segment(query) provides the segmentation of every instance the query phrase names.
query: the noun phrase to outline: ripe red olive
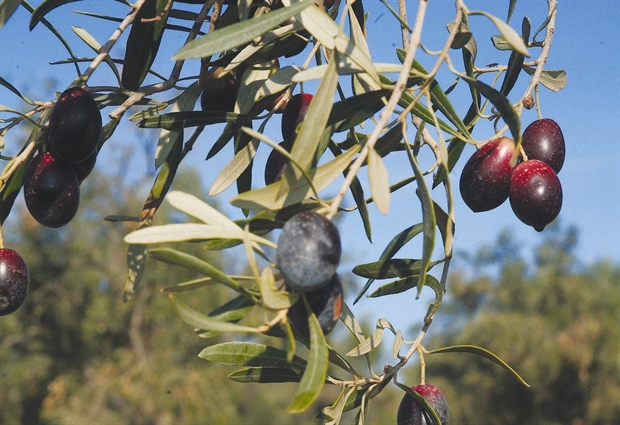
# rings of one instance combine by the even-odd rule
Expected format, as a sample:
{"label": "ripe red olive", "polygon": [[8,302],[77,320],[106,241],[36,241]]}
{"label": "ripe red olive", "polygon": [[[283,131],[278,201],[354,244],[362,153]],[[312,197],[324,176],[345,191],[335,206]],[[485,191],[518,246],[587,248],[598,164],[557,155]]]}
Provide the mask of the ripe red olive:
{"label": "ripe red olive", "polygon": [[295,215],[286,222],[279,237],[276,253],[276,261],[279,269],[287,285],[296,291],[303,292],[314,291],[329,283],[335,274],[341,255],[341,244],[338,230],[332,222],[320,214],[308,210]]}
{"label": "ripe red olive", "polygon": [[236,100],[237,94],[236,80],[234,74],[230,72],[220,77],[211,74],[205,81],[205,87],[201,96],[201,109],[206,112],[215,111],[233,112]]}
{"label": "ripe red olive", "polygon": [[297,132],[297,128],[301,122],[302,123],[306,116],[309,105],[314,95],[303,93],[301,94],[297,94],[291,97],[288,102],[282,116],[281,126],[282,134],[284,142],[292,144],[295,140]]}
{"label": "ripe red olive", "polygon": [[510,203],[514,213],[521,221],[533,227],[540,232],[559,215],[563,200],[562,187],[556,174],[550,166],[539,160],[529,160],[516,165],[510,183]]}
{"label": "ripe red olive", "polygon": [[63,92],[57,101],[50,116],[48,134],[49,149],[56,155],[68,163],[77,163],[85,160],[95,152],[99,145],[102,129],[101,115],[97,104],[90,93],[79,87],[72,87]]}
{"label": "ripe red olive", "polygon": [[554,170],[557,175],[561,169],[565,159],[565,143],[563,134],[558,124],[553,119],[542,119],[533,122],[525,130],[522,137],[522,146],[528,159],[536,159],[546,163]]}
{"label": "ripe red olive", "polygon": [[24,176],[24,197],[27,208],[35,220],[46,227],[57,228],[65,225],[76,215],[79,205],[80,194],[78,179],[70,166],[48,151],[33,158],[26,169]]}
{"label": "ripe red olive", "polygon": [[[311,310],[316,316],[323,332],[326,336],[333,329],[340,317],[343,299],[343,289],[338,274],[335,274],[331,281],[326,285],[315,291],[304,293]],[[295,331],[301,336],[306,339],[310,338],[309,326],[307,316],[307,312],[302,297],[289,309],[287,317]]]}
{"label": "ripe red olive", "polygon": [[0,316],[7,315],[17,310],[22,304],[27,296],[30,280],[28,268],[23,258],[15,251],[11,249],[3,248],[0,251]]}
{"label": "ripe red olive", "polygon": [[514,142],[510,139],[504,137],[487,143],[473,154],[464,167],[460,180],[460,190],[463,200],[472,211],[479,212],[491,210],[501,205],[508,197],[511,174],[513,169],[510,164],[515,150]]}
{"label": "ripe red olive", "polygon": [[[281,179],[288,164],[288,159],[277,150],[273,149],[268,158],[266,163],[264,177],[266,186],[267,185],[274,183]],[[290,152],[291,146],[284,142],[282,142],[278,145]]]}
{"label": "ripe red olive", "polygon": [[[397,425],[433,425],[434,423],[428,414],[424,411],[420,405],[412,396],[407,393],[402,399],[398,409],[397,418]],[[447,425],[449,420],[449,416],[447,404],[445,397],[441,391],[436,386],[428,384],[422,384],[411,387],[414,391],[422,396],[431,406],[439,418],[442,425]]]}

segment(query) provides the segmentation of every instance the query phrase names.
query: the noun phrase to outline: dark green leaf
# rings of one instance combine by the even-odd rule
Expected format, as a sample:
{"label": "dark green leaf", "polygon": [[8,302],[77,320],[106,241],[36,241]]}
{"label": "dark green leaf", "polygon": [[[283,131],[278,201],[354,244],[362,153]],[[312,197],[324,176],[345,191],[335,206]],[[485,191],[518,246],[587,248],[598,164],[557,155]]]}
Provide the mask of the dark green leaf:
{"label": "dark green leaf", "polygon": [[[384,261],[379,261],[371,263],[362,264],[354,267],[352,271],[356,275],[372,279],[384,279],[398,277],[402,278],[414,275],[419,275],[422,269],[422,264],[421,260],[413,259],[389,259]],[[434,261],[429,267],[429,268],[436,264]]]}
{"label": "dark green leaf", "polygon": [[[407,386],[404,385],[397,382],[395,382],[397,386],[402,389],[416,400],[419,406],[421,406],[423,411],[426,413],[431,421],[432,425],[442,425],[440,419],[437,414],[427,400],[421,395]],[[426,420],[423,421],[426,423]]]}
{"label": "dark green leaf", "polygon": [[507,16],[506,23],[509,23],[513,14],[517,1],[518,0],[510,0],[508,13]]}
{"label": "dark green leaf", "polygon": [[34,11],[31,17],[29,27],[30,31],[39,23],[44,16],[52,10],[58,7],[68,3],[75,2],[81,0],[46,0],[38,6]]}
{"label": "dark green leaf", "polygon": [[239,121],[248,122],[257,117],[237,114],[229,112],[213,112],[191,111],[183,111],[181,112],[173,112],[153,117],[147,118],[138,122],[137,126],[141,128],[160,128],[168,130],[178,130],[189,127]]}
{"label": "dark green leaf", "polygon": [[[392,258],[399,250],[415,236],[422,232],[423,224],[419,223],[404,230],[394,237],[386,247],[382,253],[379,261],[385,261]],[[373,279],[369,279],[354,301],[354,305],[359,300],[368,289],[374,280]]]}
{"label": "dark green leaf", "polygon": [[[457,49],[464,48],[472,39],[473,35],[469,28],[465,23],[461,22],[450,47],[453,49]],[[448,31],[452,32],[456,22],[450,22],[447,26]]]}
{"label": "dark green leaf", "polygon": [[495,48],[502,51],[506,51],[513,50],[511,45],[507,42],[503,36],[497,35],[491,36],[491,40]]}
{"label": "dark green leaf", "polygon": [[[253,301],[244,296],[238,296],[207,314],[209,318],[220,321],[235,323],[242,319],[253,309],[254,305]],[[202,338],[210,338],[219,334],[219,332],[210,331],[198,332],[198,336]]]}
{"label": "dark green leaf", "polygon": [[273,347],[262,344],[249,342],[228,342],[207,347],[200,352],[199,357],[206,360],[223,365],[274,368],[287,368],[295,371],[302,372],[307,368],[307,361],[295,355],[291,363],[287,362],[287,352]]}
{"label": "dark green leaf", "polygon": [[123,293],[123,302],[128,302],[136,292],[145,270],[147,246],[142,244],[131,244],[128,248],[126,260],[128,271]]}
{"label": "dark green leaf", "polygon": [[[516,51],[513,50],[510,56],[503,82],[499,92],[506,97],[514,86],[521,71],[524,61],[524,56]],[[531,27],[530,20],[524,16],[522,24],[522,36],[523,40],[526,44],[529,42],[529,38]]]}
{"label": "dark green leaf", "polygon": [[[372,298],[401,293],[417,286],[419,279],[419,275],[414,275],[391,282],[380,287],[368,296]],[[435,288],[439,287],[439,291],[442,292],[440,282],[432,275],[428,274],[425,279],[425,285],[431,287]]]}
{"label": "dark green leaf", "polygon": [[521,139],[521,124],[519,116],[512,105],[506,97],[490,86],[478,80],[465,76],[461,77],[469,84],[474,87],[483,95],[492,102],[508,126],[514,139],[515,145],[519,146]]}
{"label": "dark green leaf", "polygon": [[486,358],[492,361],[508,371],[519,381],[526,387],[531,387],[517,372],[499,357],[495,354],[483,348],[472,345],[458,345],[456,346],[451,346],[429,351],[428,354],[447,353],[463,352],[468,353],[476,354]]}
{"label": "dark green leaf", "polygon": [[19,97],[27,103],[31,104],[32,102],[21,94],[21,92],[11,84],[7,81],[4,78],[0,77],[0,85],[1,85],[8,89]]}
{"label": "dark green leaf", "polygon": [[435,241],[435,232],[436,220],[431,195],[416,158],[414,156],[411,161],[418,186],[416,193],[421,202],[423,219],[423,235],[424,233],[423,244],[422,268],[418,282],[418,292],[418,298],[424,285],[427,277],[426,273],[429,268],[434,247]]}
{"label": "dark green leaf", "polygon": [[274,383],[299,382],[302,377],[302,373],[293,369],[287,368],[272,368],[255,367],[251,368],[246,368],[238,370],[228,375],[227,378],[237,382],[246,383]]}
{"label": "dark green leaf", "polygon": [[345,131],[365,121],[379,111],[384,105],[382,98],[387,96],[392,92],[389,90],[379,90],[365,93],[345,99],[334,104],[326,125],[335,125],[335,132]]}
{"label": "dark green leaf", "polygon": [[23,177],[29,161],[25,161],[20,164],[7,180],[4,187],[0,193],[0,225],[2,225],[10,213],[12,209],[15,200],[20,192],[23,185]]}

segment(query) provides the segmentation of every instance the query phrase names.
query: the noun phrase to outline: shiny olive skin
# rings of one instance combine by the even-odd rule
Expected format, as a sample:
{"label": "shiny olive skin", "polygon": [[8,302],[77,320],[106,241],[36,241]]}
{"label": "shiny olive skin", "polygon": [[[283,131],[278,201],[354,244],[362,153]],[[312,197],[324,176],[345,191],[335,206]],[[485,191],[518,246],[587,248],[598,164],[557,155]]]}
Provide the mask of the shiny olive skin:
{"label": "shiny olive skin", "polygon": [[510,183],[510,204],[515,215],[523,222],[533,227],[540,232],[559,215],[562,206],[563,196],[561,184],[555,172],[550,166],[539,160],[529,160],[516,165]]}
{"label": "shiny olive skin", "polygon": [[466,205],[474,212],[488,211],[498,207],[508,198],[509,192],[510,180],[512,173],[511,161],[515,152],[514,142],[508,138],[500,138],[487,143],[475,152],[465,165],[460,178],[459,187],[462,198]]}
{"label": "shiny olive skin", "polygon": [[[413,397],[407,393],[402,399],[398,409],[397,418],[397,425],[433,425],[434,422]],[[436,386],[429,384],[422,384],[412,387],[413,391],[421,395],[431,406],[439,418],[442,425],[448,425],[449,415],[447,403],[444,395]]]}
{"label": "shiny olive skin", "polygon": [[77,212],[80,200],[79,181],[70,166],[50,152],[46,152],[38,155],[31,160],[24,174],[24,197],[27,208],[34,219],[44,226],[52,228],[59,228],[70,222]]}
{"label": "shiny olive skin", "polygon": [[547,164],[554,170],[556,174],[560,172],[564,163],[565,157],[565,143],[564,136],[560,127],[553,119],[544,118],[533,122],[527,127],[522,136],[522,148],[529,159],[537,159]]}
{"label": "shiny olive skin", "polygon": [[6,248],[0,248],[0,316],[4,316],[12,313],[18,309],[23,303],[27,295],[30,282],[30,277],[28,268],[24,260],[19,253],[14,250]]}
{"label": "shiny olive skin", "polygon": [[100,112],[97,104],[90,93],[80,87],[74,87],[68,89],[61,94],[56,103],[50,116],[48,134],[49,150],[68,163],[76,163],[84,161],[97,151],[99,145],[102,131],[102,121]]}

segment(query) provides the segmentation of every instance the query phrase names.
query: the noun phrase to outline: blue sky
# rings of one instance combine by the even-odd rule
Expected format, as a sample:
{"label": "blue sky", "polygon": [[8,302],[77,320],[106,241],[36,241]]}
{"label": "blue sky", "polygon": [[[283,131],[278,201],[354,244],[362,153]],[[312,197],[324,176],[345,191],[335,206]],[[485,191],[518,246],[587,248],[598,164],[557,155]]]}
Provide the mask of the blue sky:
{"label": "blue sky", "polygon": [[[556,120],[562,128],[567,144],[566,162],[559,176],[564,189],[564,202],[560,218],[562,225],[577,225],[580,237],[577,257],[586,264],[606,257],[616,263],[620,260],[620,216],[619,89],[620,85],[619,4],[618,0],[585,2],[575,0],[559,2],[555,37],[546,69],[565,69],[568,74],[568,86],[557,94],[542,88],[540,95],[544,116]],[[66,53],[56,38],[40,24],[31,32],[27,31],[29,14],[21,8],[0,32],[0,75],[28,95],[38,99],[53,98],[53,90],[63,91],[77,75],[70,65],[51,66],[47,63],[67,58]],[[352,263],[375,261],[394,234],[421,220],[420,208],[412,189],[393,196],[392,213],[387,218],[370,206],[374,228],[374,244],[367,243],[357,214],[351,214],[340,222],[344,251]],[[495,210],[475,215],[463,204],[457,191],[455,249],[472,252],[483,244],[493,242],[501,230],[510,229],[525,252],[541,240],[538,233],[515,218],[507,202]],[[102,0],[69,4],[49,14],[48,19],[56,25],[74,48],[77,56],[91,56],[92,52],[71,31],[72,24],[86,29],[103,44],[117,24],[71,15],[70,9],[102,12]],[[397,62],[393,49],[401,44],[398,26],[380,2],[365,0],[368,17],[368,41],[373,59],[379,62]],[[146,145],[152,153],[157,132],[142,132],[141,136],[128,125],[123,125],[103,150],[110,149],[106,157],[114,170],[116,162],[124,160],[119,152],[128,139],[140,146],[132,160],[133,169],[152,173],[152,160],[146,160],[140,149]],[[430,1],[423,42],[431,48],[440,48],[447,34],[444,26],[453,19],[453,1]],[[472,17],[471,24],[478,41],[479,66],[494,62],[506,63],[509,54],[494,49],[488,39],[497,32],[484,17]],[[204,165],[203,160],[216,136],[206,131],[188,161],[201,169],[206,182],[212,181],[231,155],[223,151],[215,160]],[[542,23],[546,12],[546,1],[520,0],[510,24],[518,29],[524,15],[530,16],[534,30]],[[164,42],[158,65],[163,71],[171,67],[170,57],[180,46],[186,35],[172,34]],[[485,10],[501,18],[506,16],[508,1],[467,1],[470,10]],[[12,131],[6,138],[6,154],[16,153],[25,135]],[[102,66],[93,76],[90,85],[102,85],[113,82],[111,74]],[[23,107],[13,94],[0,87],[0,105]],[[474,135],[482,140],[493,134],[491,125],[479,124]],[[126,8],[107,0],[104,12],[122,16]],[[510,97],[514,102],[523,91],[527,82],[524,73]],[[419,257],[419,245],[413,244],[402,251],[404,256]],[[523,112],[523,127],[538,118],[533,110]],[[402,167],[398,162],[386,161],[391,177]],[[440,74],[440,83],[446,88],[453,80],[449,74]],[[192,61],[184,68],[190,74],[197,72],[197,61]],[[115,57],[123,56],[124,37],[115,50]],[[228,190],[218,200],[224,204],[234,193]],[[464,100],[463,104],[454,104],[463,113],[470,104]],[[280,132],[277,124],[266,127],[268,132]],[[453,172],[457,183],[463,161]],[[48,77],[52,79],[52,88],[41,83]],[[463,155],[470,156],[474,150],[470,145]],[[259,169],[256,179],[263,182]],[[267,159],[259,154],[258,161]],[[100,173],[105,166],[98,164]]]}

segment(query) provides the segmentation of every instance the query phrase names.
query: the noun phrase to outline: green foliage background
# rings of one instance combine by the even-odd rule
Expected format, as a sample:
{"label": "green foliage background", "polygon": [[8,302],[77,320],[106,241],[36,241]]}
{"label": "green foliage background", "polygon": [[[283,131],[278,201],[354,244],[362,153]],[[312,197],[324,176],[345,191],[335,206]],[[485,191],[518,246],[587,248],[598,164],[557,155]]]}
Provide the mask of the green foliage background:
{"label": "green foliage background", "polygon": [[[102,174],[84,184],[83,213],[62,231],[47,230],[33,222],[21,208],[10,244],[28,256],[32,279],[31,293],[17,313],[0,319],[0,422],[4,424],[67,424],[71,423],[122,424],[264,424],[318,424],[313,416],[338,393],[329,385],[313,409],[294,417],[285,412],[297,384],[239,384],[226,379],[229,369],[197,358],[197,354],[208,344],[225,341],[202,340],[176,317],[174,310],[161,288],[197,277],[151,262],[138,295],[128,304],[121,303],[125,253],[121,237],[129,231],[128,224],[100,222],[105,215],[137,209],[136,188],[114,183],[116,194],[107,189],[113,183]],[[575,230],[557,227],[546,233],[533,263],[518,255],[518,248],[510,235],[504,233],[494,245],[477,250],[477,255],[464,258],[470,267],[454,274],[428,349],[463,343],[485,346],[506,360],[533,386],[527,390],[502,369],[480,357],[462,353],[426,355],[427,381],[439,385],[448,400],[452,424],[610,424],[619,421],[618,313],[620,308],[617,286],[620,268],[604,261],[584,267],[571,255],[578,239]],[[369,423],[393,424],[401,393],[390,386],[371,403]],[[228,291],[216,285],[181,298],[204,313],[230,298]],[[200,193],[195,174],[186,172],[175,183],[175,187]],[[235,259],[208,254],[197,245],[192,253],[220,264],[228,264]],[[338,337],[347,332],[337,327],[329,342],[346,348],[355,344]],[[413,365],[400,380],[409,384],[419,382],[419,367]],[[171,219],[170,210],[161,210],[161,220]]]}

